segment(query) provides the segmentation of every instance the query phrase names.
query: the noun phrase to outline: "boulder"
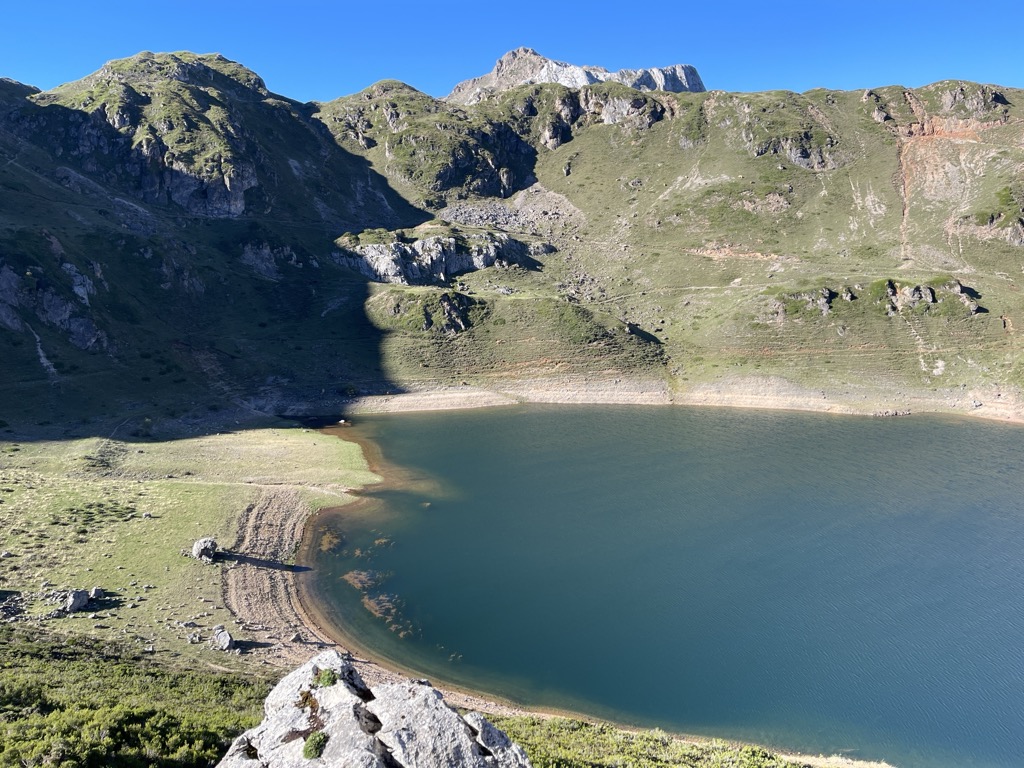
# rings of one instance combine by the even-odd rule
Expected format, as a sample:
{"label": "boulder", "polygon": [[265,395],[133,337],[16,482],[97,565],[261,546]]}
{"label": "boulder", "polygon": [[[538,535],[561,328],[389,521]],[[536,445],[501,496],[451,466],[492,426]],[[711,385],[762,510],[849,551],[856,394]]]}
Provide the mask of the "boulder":
{"label": "boulder", "polygon": [[[235,740],[218,768],[298,768],[308,766],[351,766],[361,768],[458,768],[530,768],[524,751],[480,715],[472,712],[464,718],[442,701],[442,695],[427,682],[407,680],[367,688],[348,655],[332,650],[321,653],[282,679],[266,698],[264,721]],[[321,751],[319,757],[307,758],[302,754],[313,733]],[[322,674],[329,669],[334,675]]]}
{"label": "boulder", "polygon": [[[373,689],[374,699],[366,707],[382,723],[376,737],[387,746],[393,758],[402,766],[472,766],[482,768],[486,766],[529,766],[528,760],[521,749],[512,745],[505,735],[492,726],[484,728],[482,715],[477,721],[477,729],[444,703],[442,694],[425,681],[408,681],[379,686]],[[478,738],[483,733],[493,744],[506,743],[509,747],[500,763],[488,745]]]}
{"label": "boulder", "polygon": [[235,642],[233,638],[223,625],[217,625],[213,628],[213,632],[209,642],[211,649],[222,651],[229,651],[233,650],[235,646]]}
{"label": "boulder", "polygon": [[210,537],[205,537],[195,541],[192,547],[192,557],[207,563],[212,563],[218,550],[218,545],[214,538]]}
{"label": "boulder", "polygon": [[84,590],[74,589],[69,591],[66,597],[63,608],[65,612],[69,614],[83,610],[89,602],[89,593]]}

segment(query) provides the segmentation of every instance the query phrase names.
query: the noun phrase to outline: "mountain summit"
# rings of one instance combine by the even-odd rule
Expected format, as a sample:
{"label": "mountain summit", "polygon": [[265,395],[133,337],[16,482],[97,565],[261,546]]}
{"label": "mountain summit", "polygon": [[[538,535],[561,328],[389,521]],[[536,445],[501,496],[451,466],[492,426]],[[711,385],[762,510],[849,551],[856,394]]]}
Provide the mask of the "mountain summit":
{"label": "mountain summit", "polygon": [[689,65],[677,65],[661,68],[639,69],[624,69],[613,73],[601,67],[575,65],[546,58],[530,48],[522,47],[505,54],[497,61],[494,69],[488,74],[459,83],[447,97],[448,101],[466,105],[473,104],[493,93],[509,90],[520,85],[538,83],[556,83],[569,87],[577,88],[600,82],[614,81],[641,91],[703,92],[705,88],[696,69]]}

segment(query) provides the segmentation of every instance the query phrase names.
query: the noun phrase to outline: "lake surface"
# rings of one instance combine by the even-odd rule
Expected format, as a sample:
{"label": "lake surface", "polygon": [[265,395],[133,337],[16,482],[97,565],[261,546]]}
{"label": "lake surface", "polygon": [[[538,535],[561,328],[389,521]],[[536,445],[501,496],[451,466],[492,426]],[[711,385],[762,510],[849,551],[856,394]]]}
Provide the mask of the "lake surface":
{"label": "lake surface", "polygon": [[365,647],[422,675],[498,694],[533,706],[571,709],[634,724],[757,742],[798,750],[886,760],[900,766],[1020,766],[1024,753],[1024,429],[936,417],[878,419],[794,413],[670,407],[526,406],[503,409],[362,417],[353,432],[377,445],[388,487],[369,490],[367,501],[320,518],[311,530],[310,577],[320,608]]}

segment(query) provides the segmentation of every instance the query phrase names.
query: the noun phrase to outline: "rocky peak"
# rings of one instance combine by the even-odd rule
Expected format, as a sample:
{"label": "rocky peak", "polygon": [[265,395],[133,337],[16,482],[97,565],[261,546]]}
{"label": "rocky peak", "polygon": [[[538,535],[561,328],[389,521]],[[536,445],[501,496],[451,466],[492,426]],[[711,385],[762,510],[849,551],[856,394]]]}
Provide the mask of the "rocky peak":
{"label": "rocky peak", "polygon": [[705,88],[695,68],[689,65],[676,65],[662,68],[628,69],[612,72],[602,67],[576,65],[546,58],[530,48],[521,47],[506,54],[499,59],[491,73],[459,83],[445,99],[465,105],[476,103],[490,95],[511,89],[521,85],[539,83],[556,83],[572,88],[579,88],[599,82],[617,82],[632,88],[647,91],[659,90],[677,92],[703,92]]}
{"label": "rocky peak", "polygon": [[143,95],[148,98],[176,84],[185,91],[199,91],[227,93],[247,100],[265,98],[270,95],[261,77],[247,68],[218,54],[195,54],[187,52],[169,53],[153,53],[146,51],[127,58],[109,61],[97,71],[81,80],[65,84],[39,95],[37,101],[44,104],[54,101],[68,101],[76,96],[92,96],[113,91],[121,93],[127,91]]}

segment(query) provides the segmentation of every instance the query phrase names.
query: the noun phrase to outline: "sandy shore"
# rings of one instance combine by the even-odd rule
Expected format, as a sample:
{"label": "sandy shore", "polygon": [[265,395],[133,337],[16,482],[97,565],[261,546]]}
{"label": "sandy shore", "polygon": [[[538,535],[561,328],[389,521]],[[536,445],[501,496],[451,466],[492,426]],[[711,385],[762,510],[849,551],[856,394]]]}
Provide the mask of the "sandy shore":
{"label": "sandy shore", "polygon": [[[1024,408],[1015,396],[994,390],[945,392],[932,395],[810,391],[777,379],[728,379],[691,388],[684,392],[672,392],[663,381],[583,378],[518,381],[487,389],[465,386],[415,389],[398,394],[364,398],[354,403],[348,413],[391,412],[489,407],[525,403],[675,404],[812,411],[848,414],[899,415],[906,413],[942,413],[964,415],[1024,424]],[[314,613],[304,607],[293,569],[286,565],[298,550],[306,521],[315,513],[302,500],[296,488],[265,485],[257,502],[249,507],[239,520],[234,562],[223,571],[223,597],[245,636],[251,637],[247,647],[265,663],[284,668],[299,665],[323,647],[339,647]],[[447,700],[456,706],[501,714],[538,714],[467,691],[443,689]],[[839,756],[785,755],[790,760],[823,768],[891,768],[885,763],[859,761]],[[401,674],[355,653],[361,673],[370,684],[399,678]]]}

